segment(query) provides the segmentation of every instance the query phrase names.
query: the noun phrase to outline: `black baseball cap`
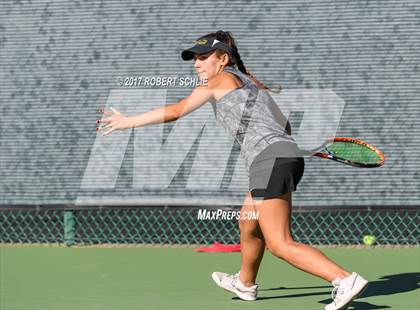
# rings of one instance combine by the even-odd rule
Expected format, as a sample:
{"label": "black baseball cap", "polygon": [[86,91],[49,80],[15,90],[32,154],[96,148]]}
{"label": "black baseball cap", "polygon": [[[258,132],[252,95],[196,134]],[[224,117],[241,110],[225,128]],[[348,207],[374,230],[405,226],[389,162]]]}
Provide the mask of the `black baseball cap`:
{"label": "black baseball cap", "polygon": [[198,39],[193,43],[196,44],[192,47],[183,51],[181,55],[182,59],[186,61],[194,58],[194,53],[200,54],[204,54],[209,52],[213,50],[220,49],[226,51],[230,56],[232,63],[236,63],[233,51],[228,45],[218,40],[213,36],[208,37],[203,37]]}

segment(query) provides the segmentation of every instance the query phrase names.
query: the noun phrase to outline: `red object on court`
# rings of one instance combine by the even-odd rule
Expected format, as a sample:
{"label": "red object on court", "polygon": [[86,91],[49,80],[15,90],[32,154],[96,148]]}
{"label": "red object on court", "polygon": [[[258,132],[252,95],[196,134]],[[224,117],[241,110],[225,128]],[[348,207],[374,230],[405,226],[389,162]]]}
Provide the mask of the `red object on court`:
{"label": "red object on court", "polygon": [[240,252],[240,244],[223,244],[216,242],[215,243],[211,245],[212,246],[198,248],[193,251],[197,252],[207,253],[218,252]]}

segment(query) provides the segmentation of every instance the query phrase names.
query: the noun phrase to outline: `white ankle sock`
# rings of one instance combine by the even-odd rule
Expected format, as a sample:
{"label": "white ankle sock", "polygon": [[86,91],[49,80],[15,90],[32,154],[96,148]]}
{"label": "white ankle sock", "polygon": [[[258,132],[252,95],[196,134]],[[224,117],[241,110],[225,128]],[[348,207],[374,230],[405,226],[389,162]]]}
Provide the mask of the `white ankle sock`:
{"label": "white ankle sock", "polygon": [[353,271],[350,275],[344,278],[336,278],[331,282],[334,286],[334,282],[335,283],[341,282],[339,283],[344,284],[352,283],[354,280],[355,273]]}

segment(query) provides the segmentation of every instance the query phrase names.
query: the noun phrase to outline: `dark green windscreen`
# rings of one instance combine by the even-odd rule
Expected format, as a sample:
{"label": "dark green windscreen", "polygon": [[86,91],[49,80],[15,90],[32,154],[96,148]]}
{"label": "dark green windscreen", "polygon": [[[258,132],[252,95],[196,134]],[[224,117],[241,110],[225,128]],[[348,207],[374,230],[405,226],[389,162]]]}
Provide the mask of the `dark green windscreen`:
{"label": "dark green windscreen", "polygon": [[[163,124],[157,135],[154,127],[137,128],[134,133],[113,135],[125,140],[96,147],[100,140],[95,130],[98,109],[114,103],[130,102],[133,111],[121,111],[129,115],[163,104],[162,100],[138,97],[136,87],[121,89],[116,82],[122,77],[191,75],[195,72],[193,62],[181,60],[181,50],[192,46],[192,41],[211,31],[228,30],[233,33],[242,61],[254,76],[273,90],[281,85],[285,93],[296,90],[307,91],[321,89],[337,95],[345,104],[335,136],[361,139],[379,148],[386,155],[385,164],[377,169],[362,169],[319,158],[305,158],[305,172],[293,197],[295,206],[320,206],[375,205],[385,206],[420,205],[420,166],[417,158],[420,153],[420,30],[419,26],[420,4],[418,0],[392,1],[336,1],[330,0],[308,1],[272,1],[243,0],[233,1],[94,0],[90,1],[0,1],[0,204],[71,204],[80,203],[122,205],[212,205],[241,204],[247,189],[247,175],[240,158],[231,145],[222,147],[225,138],[212,138],[222,130],[216,124],[211,106],[203,106],[176,123]],[[146,180],[141,175],[147,167],[142,156],[150,151],[150,143],[172,145],[174,152],[168,159],[174,168],[169,176],[166,168],[153,169]],[[295,137],[301,134],[308,117],[307,111],[292,108],[291,125]],[[168,91],[166,102],[173,103],[189,93],[186,88]],[[88,174],[89,167],[105,157],[113,161],[93,169],[96,174]],[[89,182],[97,182],[88,189],[83,184],[90,175]],[[167,181],[164,187],[156,183],[162,179]],[[176,151],[187,145],[180,157]],[[180,132],[177,125],[188,123]]]}

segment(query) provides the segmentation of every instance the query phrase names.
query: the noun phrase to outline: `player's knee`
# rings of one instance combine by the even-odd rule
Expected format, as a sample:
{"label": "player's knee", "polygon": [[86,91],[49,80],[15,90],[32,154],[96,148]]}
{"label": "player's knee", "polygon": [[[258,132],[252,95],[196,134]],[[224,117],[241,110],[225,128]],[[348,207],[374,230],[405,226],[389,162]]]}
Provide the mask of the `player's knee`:
{"label": "player's knee", "polygon": [[238,221],[239,225],[239,230],[242,232],[248,231],[254,229],[255,226],[254,221],[248,220],[244,218],[241,216]]}
{"label": "player's knee", "polygon": [[267,247],[270,252],[275,256],[285,260],[289,260],[288,259],[293,253],[294,242],[291,240],[277,240],[273,242],[267,242]]}
{"label": "player's knee", "polygon": [[251,233],[255,230],[255,226],[256,226],[253,222],[255,221],[252,221],[240,218],[238,222],[239,222],[239,227],[241,234],[247,234]]}
{"label": "player's knee", "polygon": [[241,237],[242,238],[256,238],[264,240],[264,237],[256,221],[243,220],[239,220],[239,226]]}

